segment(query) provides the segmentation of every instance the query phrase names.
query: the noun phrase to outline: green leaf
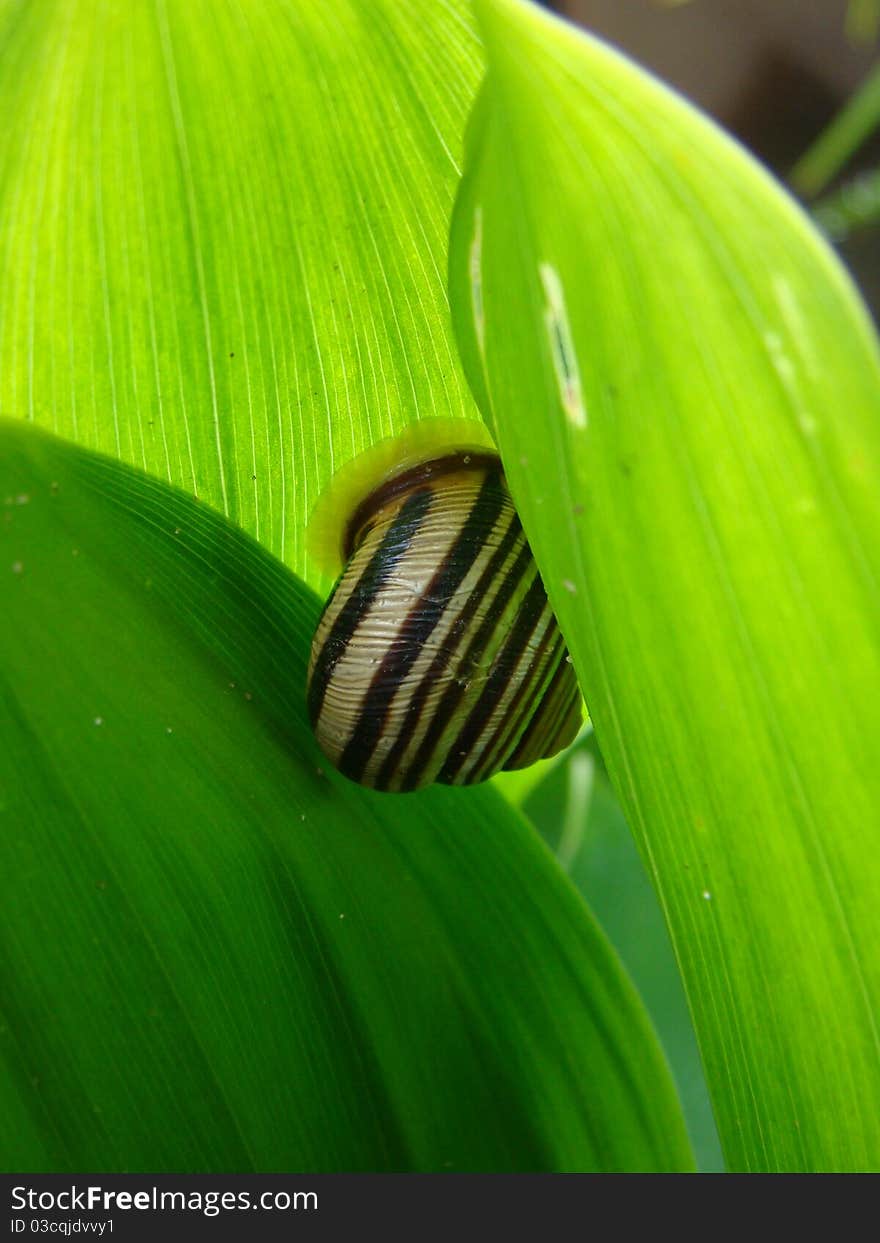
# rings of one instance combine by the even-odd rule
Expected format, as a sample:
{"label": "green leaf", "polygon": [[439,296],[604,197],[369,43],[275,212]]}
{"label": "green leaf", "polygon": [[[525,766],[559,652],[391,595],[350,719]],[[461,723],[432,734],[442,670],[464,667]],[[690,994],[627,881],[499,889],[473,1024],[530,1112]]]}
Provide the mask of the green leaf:
{"label": "green leaf", "polygon": [[179,485],[219,509],[294,569],[327,586],[304,552],[305,520],[332,472],[364,447],[424,415],[475,415],[449,323],[444,263],[464,125],[482,67],[470,9],[463,1],[313,0],[34,0],[19,4],[0,2],[0,114],[12,120],[0,129],[0,413],[28,419]]}
{"label": "green leaf", "polygon": [[720,1144],[681,979],[660,907],[604,767],[594,736],[590,734],[577,743],[539,784],[528,792],[523,807],[589,904],[641,995],[669,1061],[678,1090],[699,1170],[709,1172],[724,1170]]}
{"label": "green leaf", "polygon": [[325,769],[304,717],[305,662],[319,603],[298,579],[205,506],[129,469],[9,421],[0,424],[0,993],[0,1163],[5,1170],[687,1169],[690,1157],[674,1089],[641,1005],[587,910],[528,826],[491,790],[436,789],[409,797],[373,795]]}
{"label": "green leaf", "polygon": [[880,996],[880,638],[880,364],[869,321],[841,267],[796,206],[745,153],[677,97],[606,47],[519,0],[480,0],[490,72],[472,132],[472,148],[454,225],[451,277],[454,312],[472,382],[495,426],[511,487],[572,654],[608,770],[657,887],[684,977],[728,1164],[733,1169],[872,1169],[880,1165],[880,1049],[875,1018]]}
{"label": "green leaf", "polygon": [[880,64],[878,64],[791,171],[791,182],[800,193],[810,196],[819,194],[842,169],[859,148],[880,126]]}

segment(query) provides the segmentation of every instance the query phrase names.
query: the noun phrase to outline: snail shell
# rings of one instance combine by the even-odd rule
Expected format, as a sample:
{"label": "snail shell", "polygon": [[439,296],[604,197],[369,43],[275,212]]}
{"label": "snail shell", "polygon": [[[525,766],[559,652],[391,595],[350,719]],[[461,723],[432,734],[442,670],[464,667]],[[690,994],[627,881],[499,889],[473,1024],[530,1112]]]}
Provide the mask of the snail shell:
{"label": "snail shell", "polygon": [[573,740],[581,724],[581,701],[572,666],[496,456],[490,452],[448,453],[410,468],[380,485],[359,505],[348,526],[345,541],[346,564],[321,616],[312,646],[308,678],[308,709],[318,742],[331,763],[352,780],[382,791],[413,791],[435,782],[460,785],[483,781],[503,769],[521,768],[559,751]]}

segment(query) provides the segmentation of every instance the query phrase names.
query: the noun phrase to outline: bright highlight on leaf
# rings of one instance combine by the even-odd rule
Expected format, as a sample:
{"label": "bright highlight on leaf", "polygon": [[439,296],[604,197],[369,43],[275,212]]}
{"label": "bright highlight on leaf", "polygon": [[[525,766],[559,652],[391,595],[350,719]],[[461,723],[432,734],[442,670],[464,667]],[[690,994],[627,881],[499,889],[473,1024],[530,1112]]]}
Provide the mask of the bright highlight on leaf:
{"label": "bright highlight on leaf", "polygon": [[474,417],[473,404],[458,363],[444,285],[451,206],[460,173],[462,134],[483,66],[469,5],[460,0],[401,5],[398,0],[154,0],[30,0],[24,5],[0,2],[0,247],[0,414],[21,417],[171,481],[213,505],[317,586],[329,581],[307,555],[304,538],[307,517],[333,473],[361,450],[423,416]]}
{"label": "bright highlight on leaf", "polygon": [[[871,1169],[880,1166],[880,863],[875,840],[880,808],[880,372],[874,332],[844,272],[797,207],[741,149],[670,92],[615,53],[521,0],[478,0],[490,71],[471,125],[468,159],[454,224],[450,280],[459,341],[472,388],[494,429],[516,502],[579,673],[599,744],[664,906],[687,987],[728,1163],[746,1169]],[[473,317],[473,237],[480,233],[480,320]]]}

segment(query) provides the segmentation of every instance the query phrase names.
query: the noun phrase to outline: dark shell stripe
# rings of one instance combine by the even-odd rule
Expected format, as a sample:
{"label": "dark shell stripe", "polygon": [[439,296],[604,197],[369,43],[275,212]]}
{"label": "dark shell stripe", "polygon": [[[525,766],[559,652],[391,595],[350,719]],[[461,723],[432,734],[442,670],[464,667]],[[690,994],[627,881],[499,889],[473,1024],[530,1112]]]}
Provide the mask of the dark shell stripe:
{"label": "dark shell stripe", "polygon": [[567,681],[563,660],[555,671],[554,676],[530,722],[504,764],[506,770],[528,767],[544,754],[545,745],[554,737],[566,707],[566,698],[564,682]]}
{"label": "dark shell stripe", "polygon": [[[378,788],[403,789],[412,771],[416,755],[435,721],[438,707],[452,691],[467,703],[449,725],[449,733],[457,732],[460,715],[479,694],[480,678],[486,675],[477,668],[475,677],[465,658],[474,635],[486,616],[497,607],[496,600],[514,561],[525,542],[509,498],[506,494],[502,518],[480,549],[471,574],[465,580],[456,598],[450,601],[442,631],[438,631],[436,645],[414,669],[412,678],[401,687],[392,705],[387,732],[377,746],[374,769],[376,782],[380,771],[386,771],[386,781]],[[445,758],[445,738],[441,738],[438,748],[432,750],[426,767],[420,773],[417,786],[431,783]],[[387,762],[392,751],[399,757],[393,769]],[[485,657],[487,668],[491,661],[491,653]],[[509,549],[506,557],[498,555]]]}
{"label": "dark shell stripe", "polygon": [[538,630],[540,638],[533,650],[525,650],[512,680],[513,692],[508,701],[502,704],[498,713],[498,722],[492,736],[478,746],[482,756],[467,771],[468,780],[479,781],[501,768],[506,758],[518,744],[536,714],[536,705],[540,705],[565,653],[564,645],[550,607],[546,605]]}
{"label": "dark shell stripe", "polygon": [[548,752],[555,738],[564,734],[564,727],[576,706],[578,711],[578,719],[575,725],[575,732],[580,724],[580,694],[563,645],[560,660],[531,720],[516,746],[504,764],[506,770],[527,767]]}
{"label": "dark shell stripe", "polygon": [[[369,693],[376,671],[388,653],[402,647],[401,632],[413,608],[428,608],[433,599],[438,559],[442,564],[454,548],[461,533],[462,515],[470,514],[482,492],[480,511],[484,524],[467,555],[469,565],[459,591],[446,600],[441,622],[415,652],[416,659],[408,676],[400,681],[389,706],[381,706],[387,718],[373,752],[358,779],[372,787],[389,788],[378,779],[378,771],[408,709],[411,692],[437,655],[446,654],[443,663],[456,657],[456,647],[450,633],[462,601],[478,590],[484,567],[516,516],[495,461],[495,487],[484,488],[485,474],[467,470],[435,489],[434,501],[417,531],[411,531],[407,557],[387,580],[382,598],[361,615],[344,654],[340,655],[315,730],[324,751],[338,765],[364,714],[370,715]],[[392,496],[386,512],[372,515],[335,591],[341,597],[360,579],[364,564],[372,559],[389,524],[400,525],[396,514],[404,498]],[[317,647],[324,641],[320,626],[314,640]]]}
{"label": "dark shell stripe", "polygon": [[[439,524],[433,497],[424,522],[411,524],[402,509],[405,497],[395,498],[379,522],[372,523],[348,563],[336,589],[339,613],[384,543],[389,528],[395,529],[399,538],[408,540],[405,558],[397,562],[385,580],[382,590],[357,617],[354,630],[348,634],[344,649],[337,650],[337,658],[314,729],[324,750],[337,766],[344,750],[357,728],[372,678],[387,652],[395,647],[401,621],[424,595],[424,590],[435,570],[437,557],[442,560],[452,545],[454,533],[447,533],[441,516]],[[324,628],[319,626],[314,643],[319,648],[335,622],[329,617]],[[369,785],[370,776],[362,778]]]}
{"label": "dark shell stripe", "polygon": [[528,692],[540,667],[546,665],[546,647],[556,629],[551,612],[545,601],[543,610],[525,645],[518,654],[508,644],[498,663],[506,667],[506,678],[493,702],[489,704],[489,712],[479,734],[473,741],[468,752],[460,757],[453,780],[455,784],[465,784],[482,780],[500,767],[501,762],[526,727],[536,701]]}
{"label": "dark shell stripe", "polygon": [[542,581],[535,570],[525,598],[516,616],[511,630],[505,629],[505,642],[475,704],[450,749],[448,757],[438,778],[442,782],[454,784],[460,771],[469,758],[480,754],[484,733],[493,715],[507,691],[521,655],[524,651],[546,605],[546,596]]}
{"label": "dark shell stripe", "polygon": [[568,699],[568,707],[560,727],[555,731],[552,744],[553,749],[549,751],[545,750],[542,755],[551,755],[561,748],[557,744],[557,740],[563,737],[566,741],[561,745],[565,746],[574,741],[582,726],[584,717],[584,706],[577,681],[572,673],[573,686]]}
{"label": "dark shell stripe", "polygon": [[[526,537],[521,532],[513,542],[512,552],[495,577],[466,629],[461,633],[457,649],[453,652],[445,675],[428,688],[426,705],[420,725],[405,751],[398,776],[394,778],[393,789],[413,789],[437,780],[449,753],[449,749],[471,709],[480,697],[503,644],[505,627],[512,621],[522,589],[515,594],[513,603],[504,605],[508,592],[507,581],[519,564]],[[485,622],[497,615],[501,624],[486,631]]]}
{"label": "dark shell stripe", "polygon": [[[334,667],[342,656],[360,620],[406,553],[419,522],[423,519],[432,502],[432,492],[424,486],[405,499],[396,518],[385,533],[376,552],[355,585],[345,584],[346,600],[328,635],[322,642],[311,674],[308,695],[309,718],[313,725],[317,722]],[[344,577],[336,589],[344,585]]]}
{"label": "dark shell stripe", "polygon": [[488,473],[470,510],[465,516],[455,540],[428,584],[423,596],[410,610],[374,675],[361,705],[358,723],[343,752],[339,765],[340,771],[355,780],[360,779],[386,726],[390,703],[406,684],[406,680],[440,621],[456,601],[456,593],[474,564],[481,547],[481,536],[495,525],[505,503],[500,472],[497,468]]}
{"label": "dark shell stripe", "polygon": [[540,703],[565,652],[564,644],[548,603],[539,628],[540,642],[532,649],[531,643],[520,660],[515,680],[515,691],[508,704],[503,705],[494,737],[483,746],[483,756],[478,765],[469,772],[468,779],[478,781],[501,769],[507,757],[518,745],[521,738],[529,727],[536,708]]}
{"label": "dark shell stripe", "polygon": [[558,688],[566,683],[567,677],[565,660],[566,652],[560,636],[560,642],[554,656],[554,661],[547,671],[548,675],[540,689],[533,697],[533,711],[524,731],[520,735],[516,743],[507,749],[508,760],[528,747],[528,739],[542,738],[551,718],[555,721],[558,702]]}
{"label": "dark shell stripe", "polygon": [[582,709],[573,670],[496,458],[477,456],[428,463],[412,472],[408,487],[382,486],[359,512],[358,527],[349,559],[318,625],[309,669],[308,710],[323,751],[350,778],[381,790],[414,790],[435,781],[465,785],[558,751],[577,734]]}
{"label": "dark shell stripe", "polygon": [[411,746],[431,691],[437,684],[453,659],[480,607],[492,588],[518,540],[523,540],[519,519],[511,507],[507,517],[507,525],[501,539],[485,566],[473,590],[468,593],[450,627],[445,644],[437,651],[422,678],[409,695],[406,714],[395,742],[388,751],[377,777],[377,786],[381,789],[389,788],[396,773],[402,776],[400,766],[405,753]]}
{"label": "dark shell stripe", "polygon": [[450,683],[433,713],[427,729],[411,762],[407,761],[407,772],[399,788],[405,790],[415,789],[421,782],[431,759],[436,754],[445,757],[449,752],[449,746],[439,747],[450,726],[454,729],[459,725],[468,691],[475,689],[477,696],[482,696],[488,676],[481,674],[481,668],[490,670],[492,656],[502,640],[510,603],[522,590],[523,578],[534,578],[534,565],[530,550],[523,538],[513,565],[506,571],[490,608],[468,645],[460,662],[461,676]]}
{"label": "dark shell stripe", "polygon": [[555,713],[549,711],[533,737],[533,745],[524,762],[520,762],[519,767],[524,767],[545,756],[555,754],[559,749],[554,740],[562,736],[572,742],[579,731],[583,717],[581,697],[572,672],[567,680],[573,684],[566,695],[560,693],[555,699]]}
{"label": "dark shell stripe", "polygon": [[462,457],[455,455],[406,470],[383,484],[358,506],[348,525],[344,541],[344,550],[346,561],[350,558],[357,544],[363,540],[367,526],[374,521],[377,514],[386,509],[399,497],[412,490],[414,485],[430,483],[438,495],[442,495],[442,490],[436,488],[437,481],[447,474],[461,474],[463,468],[476,472],[500,473],[500,463],[494,454],[474,452]]}

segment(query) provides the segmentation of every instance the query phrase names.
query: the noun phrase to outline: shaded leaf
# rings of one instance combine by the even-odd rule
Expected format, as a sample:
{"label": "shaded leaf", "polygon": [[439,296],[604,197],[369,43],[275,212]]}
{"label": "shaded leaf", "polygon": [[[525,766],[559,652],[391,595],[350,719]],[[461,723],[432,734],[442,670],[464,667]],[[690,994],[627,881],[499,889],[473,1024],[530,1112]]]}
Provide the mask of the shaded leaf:
{"label": "shaded leaf", "polygon": [[265,552],[202,505],[138,473],[8,421],[0,425],[0,1063],[0,1162],[4,1169],[59,1170],[643,1169],[688,1167],[690,1157],[671,1081],[639,1001],[585,908],[529,828],[492,790],[435,789],[409,797],[373,795],[325,769],[304,718],[305,660],[318,609],[316,598]]}
{"label": "shaded leaf", "polygon": [[522,807],[552,849],[596,915],[644,1001],[672,1069],[700,1171],[721,1171],[724,1166],[703,1071],[679,972],[660,907],[604,767],[593,736],[583,738],[543,780],[529,791]]}

